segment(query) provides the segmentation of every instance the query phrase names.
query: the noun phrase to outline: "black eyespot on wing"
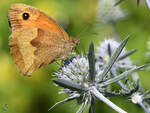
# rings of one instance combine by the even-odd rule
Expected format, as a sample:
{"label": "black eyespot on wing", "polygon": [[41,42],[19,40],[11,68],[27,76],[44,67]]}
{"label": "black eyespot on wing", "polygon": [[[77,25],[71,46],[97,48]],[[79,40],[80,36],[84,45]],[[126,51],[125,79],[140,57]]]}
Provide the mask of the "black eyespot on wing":
{"label": "black eyespot on wing", "polygon": [[22,17],[23,19],[24,20],[28,20],[30,16],[29,13],[23,13]]}

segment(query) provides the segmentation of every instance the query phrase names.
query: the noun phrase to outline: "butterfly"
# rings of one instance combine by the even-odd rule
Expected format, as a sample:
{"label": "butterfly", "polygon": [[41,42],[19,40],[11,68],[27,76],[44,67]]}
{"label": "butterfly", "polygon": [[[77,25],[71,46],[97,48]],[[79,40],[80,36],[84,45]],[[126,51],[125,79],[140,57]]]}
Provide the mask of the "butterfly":
{"label": "butterfly", "polygon": [[80,41],[78,39],[74,39],[70,37],[69,36],[61,26],[57,24],[57,22],[38,9],[28,5],[24,4],[16,3],[18,4],[12,4],[8,13],[8,20],[10,24],[11,30],[11,34],[9,38],[9,43],[11,50],[11,54],[14,58],[17,65],[21,73],[24,75],[31,76],[34,71],[43,66],[49,64],[60,59],[62,59],[66,57],[71,54],[72,50],[75,46],[79,44]]}

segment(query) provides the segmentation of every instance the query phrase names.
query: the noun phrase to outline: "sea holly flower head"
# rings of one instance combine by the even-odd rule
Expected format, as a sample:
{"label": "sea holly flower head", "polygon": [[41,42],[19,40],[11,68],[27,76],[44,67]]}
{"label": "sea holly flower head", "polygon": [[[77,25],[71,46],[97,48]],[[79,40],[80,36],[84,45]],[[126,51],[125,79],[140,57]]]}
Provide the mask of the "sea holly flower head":
{"label": "sea holly flower head", "polygon": [[[97,47],[97,52],[96,56],[97,60],[99,60],[103,66],[108,62],[112,55],[119,46],[120,44],[121,43],[117,41],[111,38],[112,39],[107,39],[100,43],[100,46]],[[135,67],[131,61],[128,56],[135,52],[137,50],[132,50],[128,52],[127,52],[125,48],[124,48],[120,54],[117,61],[115,63],[113,67],[114,68],[117,70],[121,68],[127,69],[131,69],[131,68]]]}
{"label": "sea holly flower head", "polygon": [[150,89],[145,92],[143,90],[139,89],[133,93],[132,94],[130,97],[131,98],[131,102],[135,104],[137,104],[142,108],[143,108],[146,113],[150,113],[150,108],[149,110],[150,106],[150,100],[149,102],[150,98],[149,95],[150,97],[149,92],[150,94]]}
{"label": "sea holly flower head", "polygon": [[142,96],[139,92],[134,92],[136,93],[133,93],[131,97],[131,101],[135,104],[141,103],[143,101]]}
{"label": "sea holly flower head", "polygon": [[98,7],[98,17],[102,23],[106,24],[107,23],[114,22],[118,20],[123,19],[125,16],[126,18],[126,15],[121,9],[119,6],[120,5],[114,6],[116,2],[116,0],[99,0]]}
{"label": "sea holly flower head", "polygon": [[59,86],[65,88],[61,90],[61,93],[67,93],[69,97],[57,103],[53,106],[49,109],[51,109],[60,104],[63,103],[76,99],[78,104],[81,105],[77,113],[82,113],[85,107],[88,105],[89,109],[89,113],[94,113],[95,105],[95,100],[100,100],[102,101],[112,108],[118,112],[125,113],[127,112],[123,110],[116,105],[107,98],[107,97],[114,96],[119,96],[120,94],[121,93],[112,92],[108,92],[107,90],[107,86],[119,81],[134,72],[144,67],[144,64],[143,66],[135,67],[126,71],[125,71],[119,75],[111,78],[107,78],[108,73],[111,69],[113,65],[117,61],[118,57],[126,44],[128,40],[128,36],[117,48],[112,55],[110,59],[103,68],[99,65],[100,61],[96,60],[95,55],[94,48],[94,44],[92,43],[90,44],[88,54],[84,56],[83,54],[74,57],[69,60],[67,58],[67,61],[60,70],[54,73],[54,75],[58,78],[53,79],[54,82]]}

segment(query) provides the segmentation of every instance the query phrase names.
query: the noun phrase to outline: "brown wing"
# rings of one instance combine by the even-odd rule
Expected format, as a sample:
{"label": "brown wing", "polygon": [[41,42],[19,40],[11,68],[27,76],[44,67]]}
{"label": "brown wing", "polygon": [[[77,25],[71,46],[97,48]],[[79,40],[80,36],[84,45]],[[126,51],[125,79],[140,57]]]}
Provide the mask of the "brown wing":
{"label": "brown wing", "polygon": [[[52,32],[56,33],[60,35],[62,35],[65,40],[70,40],[69,36],[68,35],[61,26],[58,25],[53,19],[49,17],[44,13],[39,10],[38,9],[28,5],[22,4],[12,4],[10,9],[9,12],[8,16],[9,18],[9,22],[12,28],[12,31],[14,31],[21,28],[25,28],[34,27],[38,28],[47,29],[51,31]],[[23,15],[24,13],[28,13],[29,14],[29,18],[24,20]]]}
{"label": "brown wing", "polygon": [[67,56],[72,50],[72,49],[76,44],[73,42],[64,40],[62,36],[55,33],[51,32],[48,30],[38,29],[38,36],[34,39],[31,41],[31,43],[35,48],[36,46],[36,52],[35,50],[34,54],[36,57],[35,63],[38,67],[51,63],[56,60],[61,59]]}
{"label": "brown wing", "polygon": [[31,75],[33,71],[44,65],[51,63],[56,60],[63,58],[68,55],[76,44],[72,42],[69,42],[63,39],[61,35],[55,33],[48,30],[37,28],[22,28],[15,31],[14,31],[10,37],[10,42],[11,52],[15,59],[15,62],[18,66],[22,74],[27,75]]}
{"label": "brown wing", "polygon": [[[33,7],[23,4],[12,4],[8,14],[9,20],[10,26],[11,24],[12,33],[10,37],[10,42],[11,52],[15,59],[15,61],[19,68],[22,74],[27,75],[31,75],[32,72],[37,69],[41,66],[48,64],[58,59],[60,59],[68,55],[71,51],[74,46],[79,43],[79,40],[71,39],[68,35],[55,21],[39,10]],[[23,18],[23,14],[27,14],[29,18]]]}

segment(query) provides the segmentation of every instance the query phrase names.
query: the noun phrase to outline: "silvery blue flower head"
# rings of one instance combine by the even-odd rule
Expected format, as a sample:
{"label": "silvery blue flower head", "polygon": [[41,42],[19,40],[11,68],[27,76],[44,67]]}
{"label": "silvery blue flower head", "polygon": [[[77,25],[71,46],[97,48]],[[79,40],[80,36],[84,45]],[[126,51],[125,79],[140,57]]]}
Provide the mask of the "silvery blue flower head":
{"label": "silvery blue flower head", "polygon": [[[99,61],[100,59],[100,61],[102,65],[107,63],[111,57],[112,55],[116,50],[119,46],[120,44],[121,43],[117,41],[111,38],[112,39],[107,39],[102,42],[100,42],[100,44],[97,48],[97,52],[96,56]],[[129,57],[127,57],[136,51],[134,50],[130,50],[132,51],[127,52],[125,48],[124,48],[120,54],[117,61],[115,63],[113,67],[114,68],[117,70],[121,68],[128,69],[133,68],[134,66]]]}
{"label": "silvery blue flower head", "polygon": [[126,18],[126,15],[121,9],[119,6],[120,5],[114,6],[114,5],[116,2],[116,0],[99,0],[98,7],[97,5],[98,9],[98,18],[99,18],[101,22],[105,24],[110,22],[114,22],[118,20],[123,19],[125,16]]}
{"label": "silvery blue flower head", "polygon": [[[81,85],[83,84],[87,86],[90,84],[88,84],[89,78],[88,79],[89,75],[88,77],[89,73],[89,65],[88,58],[82,54],[72,58],[72,59],[68,65],[64,65],[59,72],[57,72],[54,74],[60,78],[62,78],[76,82]],[[96,68],[95,68],[97,73],[100,73],[103,71],[101,68],[102,67],[96,66]],[[97,74],[95,75],[98,76]],[[97,78],[96,81],[98,80]],[[97,61],[96,63],[98,63]]]}
{"label": "silvery blue flower head", "polygon": [[[101,67],[105,67],[105,66],[109,61],[116,50],[119,46],[120,44],[121,43],[117,41],[112,38],[111,39],[107,39],[100,43],[100,46],[97,47],[97,52],[96,56],[97,60],[101,63],[99,64]],[[121,70],[121,69],[126,70],[131,69],[137,66],[135,65],[133,65],[133,64],[129,57],[127,56],[129,56],[135,52],[136,50],[134,49],[128,52],[127,52],[125,48],[123,48],[123,49],[119,55],[116,61],[110,70],[111,75],[116,76],[117,76],[117,72],[119,72],[120,74]],[[138,81],[139,77],[137,73],[133,73],[132,76],[132,78],[135,82]],[[122,88],[126,91],[130,91],[125,87],[121,81],[118,82]]]}
{"label": "silvery blue flower head", "polygon": [[54,82],[58,85],[65,88],[61,90],[61,93],[67,93],[69,97],[57,103],[53,106],[49,109],[51,109],[57,105],[76,99],[78,104],[81,105],[81,106],[77,112],[78,113],[82,113],[85,107],[88,106],[89,108],[89,113],[94,113],[95,105],[95,100],[100,100],[102,101],[112,108],[118,112],[125,113],[127,113],[125,111],[120,108],[112,102],[107,98],[109,96],[120,95],[119,93],[109,92],[107,90],[107,86],[119,81],[134,72],[142,68],[144,66],[136,67],[135,67],[127,71],[126,71],[115,77],[109,78],[108,80],[107,75],[107,74],[110,70],[113,64],[115,63],[128,40],[128,38],[126,38],[118,47],[115,51],[110,59],[106,64],[104,68],[100,67],[99,64],[100,62],[95,59],[94,44],[92,43],[90,44],[89,49],[88,55],[84,56],[83,54],[81,55],[76,56],[66,61],[60,70],[54,73],[54,75],[58,78],[53,79]]}

